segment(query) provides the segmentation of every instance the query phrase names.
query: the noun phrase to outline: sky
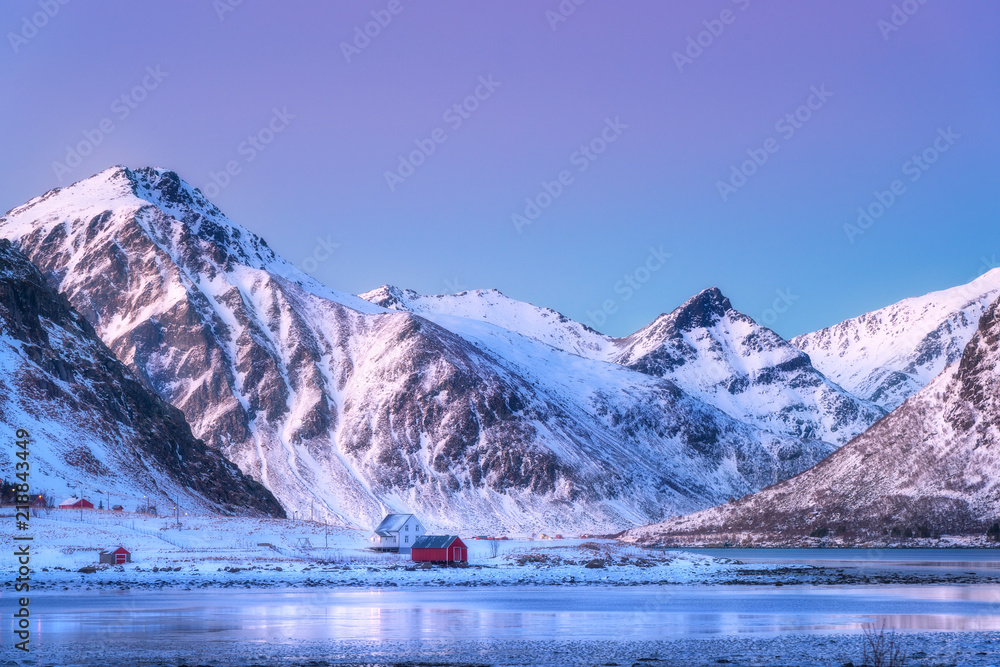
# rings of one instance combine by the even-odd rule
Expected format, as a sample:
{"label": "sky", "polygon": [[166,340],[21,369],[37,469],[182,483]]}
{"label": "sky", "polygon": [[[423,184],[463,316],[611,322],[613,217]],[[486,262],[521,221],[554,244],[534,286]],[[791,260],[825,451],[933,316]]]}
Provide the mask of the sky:
{"label": "sky", "polygon": [[486,287],[562,313],[611,335],[627,335],[709,286],[719,286],[737,308],[789,338],[905,298],[965,283],[998,264],[1000,257],[1000,6],[988,0],[820,0],[717,0],[697,2],[578,0],[286,2],[251,0],[181,0],[169,3],[63,0],[8,0],[0,6],[0,121],[0,211],[116,164],[167,167],[204,191],[230,218],[263,236],[277,252],[334,289],[358,293],[389,283],[432,295]]}

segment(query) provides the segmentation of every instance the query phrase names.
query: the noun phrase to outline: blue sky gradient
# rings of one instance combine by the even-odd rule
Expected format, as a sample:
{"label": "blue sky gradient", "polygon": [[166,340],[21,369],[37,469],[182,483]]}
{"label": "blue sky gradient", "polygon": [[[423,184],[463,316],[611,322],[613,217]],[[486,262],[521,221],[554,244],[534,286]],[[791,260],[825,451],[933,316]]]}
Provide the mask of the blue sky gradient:
{"label": "blue sky gradient", "polygon": [[[430,294],[493,286],[512,297],[553,308],[612,335],[628,334],[708,286],[719,286],[738,308],[789,338],[909,296],[966,282],[995,265],[1000,254],[1000,150],[1000,5],[984,0],[774,2],[719,0],[701,3],[517,0],[501,3],[401,0],[342,3],[199,1],[148,3],[12,0],[0,7],[3,146],[0,210],[115,164],[166,166],[201,188],[232,218],[264,236],[278,252],[336,289],[359,293],[387,282]],[[859,207],[877,212],[896,182],[898,193],[879,218],[855,229]],[[516,224],[531,198],[548,205],[530,224]],[[411,174],[398,163],[420,146],[426,149]],[[734,165],[753,175],[730,182]],[[907,163],[927,150],[925,169]],[[88,154],[76,160],[67,150],[81,145]],[[670,258],[650,263],[651,251]]]}

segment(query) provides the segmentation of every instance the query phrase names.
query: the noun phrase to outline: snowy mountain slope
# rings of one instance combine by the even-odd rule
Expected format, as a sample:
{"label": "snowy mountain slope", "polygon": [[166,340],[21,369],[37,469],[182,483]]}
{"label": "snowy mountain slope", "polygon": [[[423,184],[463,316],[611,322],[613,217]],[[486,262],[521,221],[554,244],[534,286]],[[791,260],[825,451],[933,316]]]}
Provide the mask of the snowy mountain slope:
{"label": "snowy mountain slope", "polygon": [[[70,495],[70,487],[81,496],[89,496],[95,505],[109,499],[130,505],[131,510],[146,498],[162,510],[178,499],[187,510],[283,516],[275,497],[218,454],[194,438],[181,413],[148,390],[100,341],[90,324],[49,287],[37,269],[5,239],[0,239],[0,408],[0,420],[9,434],[24,428],[30,435],[28,469],[32,494],[51,494],[57,502]],[[13,478],[15,450],[8,446],[0,450],[0,466]]]}
{"label": "snowy mountain slope", "polygon": [[667,537],[746,532],[764,536],[808,535],[817,529],[859,535],[917,534],[950,533],[982,534],[1000,515],[1000,300],[988,307],[961,358],[895,411],[815,467],[795,477],[742,500],[630,533],[630,539],[657,541]]}
{"label": "snowy mountain slope", "polygon": [[544,343],[553,347],[591,359],[608,360],[615,352],[614,339],[570,319],[554,310],[511,299],[495,289],[465,291],[457,294],[424,296],[408,289],[387,285],[358,296],[363,299],[391,310],[410,312],[431,319],[438,315],[467,319],[477,322],[486,322]]}
{"label": "snowy mountain slope", "polygon": [[[416,313],[466,338],[488,346],[503,359],[517,353],[510,347],[514,337],[499,332],[511,332],[596,361],[607,361],[674,382],[682,390],[738,420],[786,437],[822,441],[835,448],[866,429],[886,412],[849,394],[814,369],[806,356],[771,331],[731,307],[729,300],[713,287],[629,337],[618,339],[607,337],[550,310],[510,299],[492,289],[439,296],[424,296],[389,285],[359,296],[385,308]],[[488,342],[482,334],[492,326],[495,331]]]}
{"label": "snowy mountain slope", "polygon": [[942,372],[946,366],[956,361],[975,332],[983,312],[1000,294],[1000,269],[994,269],[968,284],[919,297],[911,298],[819,331],[793,338],[792,344],[807,353],[816,367],[846,389],[889,410],[893,410]]}
{"label": "snowy mountain slope", "polygon": [[461,335],[423,316],[391,310],[320,286],[274,255],[262,240],[236,225],[172,172],[115,168],[27,203],[0,219],[0,233],[14,237],[57,287],[88,317],[109,346],[162,396],[183,410],[194,431],[271,489],[292,515],[326,517],[369,527],[387,509],[416,511],[438,528],[512,530],[610,530],[709,505],[733,495],[741,495],[805,469],[833,450],[831,444],[786,437],[744,424],[685,394],[674,383],[564,351],[496,325],[453,316]]}

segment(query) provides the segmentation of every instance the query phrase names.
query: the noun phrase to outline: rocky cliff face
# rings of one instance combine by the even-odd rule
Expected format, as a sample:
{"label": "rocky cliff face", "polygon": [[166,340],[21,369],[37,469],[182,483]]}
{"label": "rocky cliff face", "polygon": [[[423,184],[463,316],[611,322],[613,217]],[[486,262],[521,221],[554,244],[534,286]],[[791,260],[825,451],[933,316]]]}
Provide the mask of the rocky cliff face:
{"label": "rocky cliff face", "polygon": [[[241,473],[236,467],[194,437],[180,412],[158,397],[102,344],[89,322],[48,286],[39,271],[6,239],[0,239],[0,360],[4,389],[0,398],[0,418],[9,433],[24,428],[33,436],[29,459],[32,488],[38,493],[49,492],[61,500],[70,485],[79,493],[90,493],[95,506],[101,500],[95,494],[106,492],[118,503],[139,504],[143,496],[165,508],[171,499],[179,499],[186,508],[235,514],[283,516],[282,509],[270,492]],[[13,471],[12,451],[6,447],[0,454],[0,466]]]}
{"label": "rocky cliff face", "polygon": [[749,498],[630,533],[632,539],[651,541],[745,533],[762,538],[782,538],[815,534],[866,536],[953,534],[981,534],[1000,517],[1000,333],[1000,302],[994,302],[985,312],[958,363],[952,365],[890,415],[812,469]]}
{"label": "rocky cliff face", "polygon": [[[158,394],[182,410],[195,432],[274,492],[288,512],[368,525],[387,509],[414,510],[438,527],[522,531],[611,530],[698,508],[750,492],[809,467],[834,449],[832,443],[794,437],[740,421],[691,395],[673,381],[571,353],[512,328],[459,316],[395,310],[325,288],[273,254],[264,241],[231,221],[171,171],[116,168],[31,201],[0,218],[0,233],[12,237],[91,323],[110,348]],[[589,350],[593,332],[562,323],[585,340],[576,352]]]}

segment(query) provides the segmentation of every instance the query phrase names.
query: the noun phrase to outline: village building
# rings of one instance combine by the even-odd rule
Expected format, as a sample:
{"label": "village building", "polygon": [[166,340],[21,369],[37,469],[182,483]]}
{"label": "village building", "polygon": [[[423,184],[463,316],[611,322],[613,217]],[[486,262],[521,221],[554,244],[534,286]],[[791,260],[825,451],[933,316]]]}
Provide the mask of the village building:
{"label": "village building", "polygon": [[82,499],[74,496],[63,501],[57,506],[61,509],[93,509],[94,505],[89,501],[84,498]]}
{"label": "village building", "polygon": [[406,553],[410,553],[412,546],[416,539],[425,534],[425,529],[413,514],[388,514],[374,530],[370,538],[370,548],[376,551]]}
{"label": "village building", "polygon": [[117,565],[131,562],[131,553],[122,546],[102,550],[99,555],[99,562],[103,564],[108,564]]}
{"label": "village building", "polygon": [[411,560],[419,562],[464,563],[468,562],[468,547],[458,536],[448,535],[426,535],[417,539],[412,545]]}

